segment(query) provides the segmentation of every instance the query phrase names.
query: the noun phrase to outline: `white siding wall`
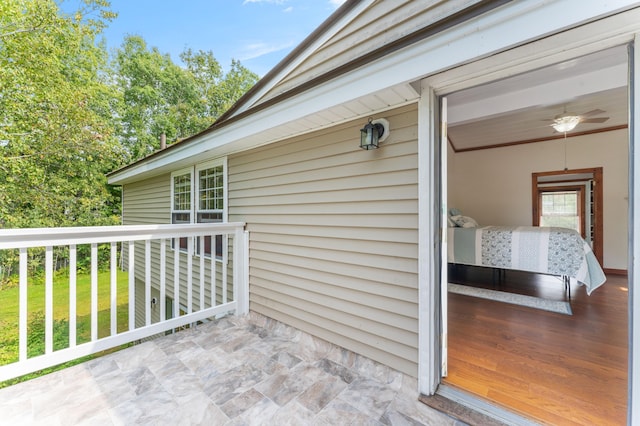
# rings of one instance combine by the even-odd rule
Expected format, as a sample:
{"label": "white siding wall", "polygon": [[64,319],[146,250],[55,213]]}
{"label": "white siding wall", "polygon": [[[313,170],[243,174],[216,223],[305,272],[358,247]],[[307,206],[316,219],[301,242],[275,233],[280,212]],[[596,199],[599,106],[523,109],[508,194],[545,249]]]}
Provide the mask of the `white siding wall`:
{"label": "white siding wall", "polygon": [[250,235],[250,309],[283,322],[412,375],[417,376],[418,313],[417,264],[417,111],[415,105],[375,116],[388,118],[392,133],[378,150],[364,151],[359,148],[359,130],[367,121],[362,120],[229,157],[229,221],[246,221]]}

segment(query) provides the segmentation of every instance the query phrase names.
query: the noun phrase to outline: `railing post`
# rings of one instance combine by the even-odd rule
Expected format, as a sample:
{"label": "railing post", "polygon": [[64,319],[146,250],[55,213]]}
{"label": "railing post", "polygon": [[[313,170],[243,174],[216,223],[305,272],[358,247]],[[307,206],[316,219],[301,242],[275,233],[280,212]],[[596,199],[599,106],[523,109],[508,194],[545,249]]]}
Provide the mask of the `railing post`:
{"label": "railing post", "polygon": [[237,306],[236,315],[244,315],[248,313],[249,303],[248,280],[248,238],[249,234],[241,228],[235,230],[234,240],[233,263],[234,293],[234,297],[237,302]]}

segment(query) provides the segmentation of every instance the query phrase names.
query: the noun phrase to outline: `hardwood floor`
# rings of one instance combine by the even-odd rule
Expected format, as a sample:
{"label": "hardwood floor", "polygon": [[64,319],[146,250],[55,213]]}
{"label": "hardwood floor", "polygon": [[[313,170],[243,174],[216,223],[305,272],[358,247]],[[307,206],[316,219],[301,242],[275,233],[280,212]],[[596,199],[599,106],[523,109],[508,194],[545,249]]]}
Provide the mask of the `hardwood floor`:
{"label": "hardwood floor", "polygon": [[[544,424],[563,425],[626,425],[628,348],[628,301],[627,278],[622,276],[609,276],[606,283],[588,296],[583,287],[571,287],[573,316],[565,315],[456,294],[449,294],[448,376],[444,382],[507,408]],[[507,271],[501,285],[502,290],[559,300],[565,297],[562,283],[558,278],[524,273],[516,271]],[[450,282],[476,285],[494,289],[492,270],[458,266],[450,269]]]}

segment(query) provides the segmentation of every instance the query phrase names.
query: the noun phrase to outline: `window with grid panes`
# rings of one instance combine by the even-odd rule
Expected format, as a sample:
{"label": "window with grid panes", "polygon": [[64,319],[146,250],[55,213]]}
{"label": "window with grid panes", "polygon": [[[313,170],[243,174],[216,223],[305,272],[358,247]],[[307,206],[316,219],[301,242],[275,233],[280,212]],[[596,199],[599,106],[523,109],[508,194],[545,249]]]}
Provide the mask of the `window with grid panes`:
{"label": "window with grid panes", "polygon": [[[197,197],[196,214],[196,219],[198,223],[210,223],[223,221],[224,205],[224,168],[222,164],[204,168],[198,168],[196,172]],[[221,235],[215,236],[215,257],[222,257],[222,251],[223,239]],[[211,255],[211,237],[205,237],[204,246],[205,257]],[[200,252],[199,240],[196,245],[198,253]]]}
{"label": "window with grid panes", "polygon": [[[183,171],[172,174],[172,210],[171,214],[172,224],[178,224],[191,223],[192,207],[192,175],[190,170],[188,171]],[[184,237],[179,239],[179,248],[182,250],[187,250],[187,238]],[[175,240],[172,245],[175,249]]]}
{"label": "window with grid panes", "polygon": [[541,203],[540,226],[548,226],[569,228],[581,233],[580,220],[579,197],[578,191],[556,191],[552,192],[545,192],[541,193]]}

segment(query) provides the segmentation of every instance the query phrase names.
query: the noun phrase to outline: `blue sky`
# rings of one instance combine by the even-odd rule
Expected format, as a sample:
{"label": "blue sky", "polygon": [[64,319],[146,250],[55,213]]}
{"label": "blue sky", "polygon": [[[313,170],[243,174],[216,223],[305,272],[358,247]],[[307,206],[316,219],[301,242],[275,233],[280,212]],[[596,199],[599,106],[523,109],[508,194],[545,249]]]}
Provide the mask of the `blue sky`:
{"label": "blue sky", "polygon": [[179,54],[186,48],[197,50],[211,50],[224,69],[228,69],[232,58],[240,60],[245,67],[263,76],[342,4],[343,0],[111,0],[111,9],[119,15],[104,32],[109,49],[117,48],[128,33],[142,36],[150,46],[156,46],[160,52],[170,54],[174,62],[179,62]]}

